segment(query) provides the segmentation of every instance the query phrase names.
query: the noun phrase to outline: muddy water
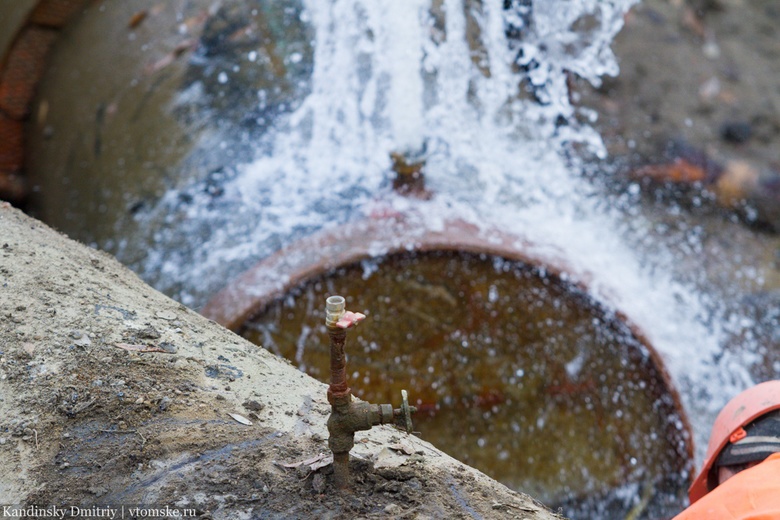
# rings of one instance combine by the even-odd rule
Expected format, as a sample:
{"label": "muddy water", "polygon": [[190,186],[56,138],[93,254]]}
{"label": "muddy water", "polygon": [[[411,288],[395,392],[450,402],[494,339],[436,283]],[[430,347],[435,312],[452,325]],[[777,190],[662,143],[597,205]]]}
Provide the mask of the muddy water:
{"label": "muddy water", "polygon": [[659,370],[625,324],[596,305],[586,294],[532,267],[492,257],[442,253],[406,254],[347,266],[305,283],[285,298],[277,301],[244,327],[244,336],[291,360],[308,373],[326,382],[329,377],[329,351],[323,315],[325,297],[336,293],[346,296],[348,309],[365,312],[369,317],[347,338],[348,372],[354,394],[367,401],[399,403],[400,389],[408,389],[411,401],[419,408],[414,425],[422,437],[515,489],[522,489],[551,504],[567,503],[571,509],[621,508],[618,487],[646,493],[680,495],[684,490],[689,443]]}

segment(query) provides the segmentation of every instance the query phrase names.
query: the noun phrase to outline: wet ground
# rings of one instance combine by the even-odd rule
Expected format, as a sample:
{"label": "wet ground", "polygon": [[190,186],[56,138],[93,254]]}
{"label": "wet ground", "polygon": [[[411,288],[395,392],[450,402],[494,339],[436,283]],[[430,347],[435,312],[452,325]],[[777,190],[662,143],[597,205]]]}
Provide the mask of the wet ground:
{"label": "wet ground", "polygon": [[739,0],[691,1],[645,0],[631,10],[626,17],[624,29],[618,35],[612,47],[619,59],[620,73],[616,78],[605,78],[603,86],[595,91],[584,92],[582,104],[595,107],[601,115],[597,125],[607,144],[610,156],[657,162],[671,140],[681,140],[711,156],[712,160],[743,158],[752,160],[764,168],[780,165],[780,149],[776,146],[780,135],[780,88],[776,79],[780,74],[780,45],[778,41],[780,6],[770,0],[748,2]]}
{"label": "wet ground", "polygon": [[0,497],[0,502],[45,508],[92,508],[96,505],[166,507],[207,519],[260,518],[522,518],[552,520],[557,517],[527,496],[517,493],[432,447],[429,443],[385,425],[357,435],[351,467],[353,492],[339,492],[333,487],[330,465],[313,466],[328,451],[326,422],[329,414],[325,385],[306,376],[282,359],[250,343],[150,288],[113,258],[76,243],[5,204],[0,204]]}
{"label": "wet ground", "polygon": [[[596,182],[607,182],[613,204],[629,209],[625,225],[636,248],[652,252],[652,241],[667,243],[676,259],[675,275],[725,303],[726,311],[716,318],[725,323],[737,316],[748,319],[730,329],[723,351],[739,352],[754,347],[760,355],[743,359],[756,380],[780,377],[780,336],[777,332],[780,316],[780,158],[780,8],[775,1],[705,0],[676,1],[648,0],[637,5],[626,15],[625,26],[612,45],[620,63],[620,76],[606,79],[598,89],[574,79],[574,101],[597,110],[599,117],[595,125],[604,139],[608,151],[607,166],[613,172],[605,177],[602,170],[590,172]],[[639,226],[629,218],[633,214],[644,217],[652,224]]]}
{"label": "wet ground", "polygon": [[[706,222],[705,216],[716,214],[728,222],[739,222],[758,233],[756,241],[777,245],[775,234],[780,228],[780,87],[776,79],[780,74],[778,27],[780,8],[772,1],[649,1],[641,2],[626,15],[625,26],[612,45],[620,65],[619,77],[606,77],[598,89],[574,79],[573,99],[577,104],[597,110],[598,119],[595,125],[607,145],[607,163],[616,167],[615,179],[618,189],[627,187],[620,180],[639,181],[647,196],[641,200],[647,212],[672,213],[681,210],[680,219],[692,217],[691,226]],[[763,259],[763,267],[777,270],[771,259]],[[768,275],[769,285],[777,286],[777,273]],[[736,180],[739,165],[745,165],[741,180]],[[731,174],[732,184],[724,181]]]}

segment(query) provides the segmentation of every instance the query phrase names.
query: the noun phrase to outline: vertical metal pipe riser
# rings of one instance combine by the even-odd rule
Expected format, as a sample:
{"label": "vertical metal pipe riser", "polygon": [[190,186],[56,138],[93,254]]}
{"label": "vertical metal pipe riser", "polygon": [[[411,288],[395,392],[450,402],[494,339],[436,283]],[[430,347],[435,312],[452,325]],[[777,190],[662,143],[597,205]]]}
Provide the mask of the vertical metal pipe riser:
{"label": "vertical metal pipe riser", "polygon": [[364,402],[353,402],[351,391],[347,383],[345,346],[347,331],[366,316],[358,313],[348,313],[345,308],[345,299],[340,296],[331,296],[326,301],[326,322],[330,343],[330,359],[331,379],[327,394],[332,410],[327,424],[329,433],[328,445],[333,454],[334,485],[341,490],[348,489],[350,480],[349,463],[349,453],[354,445],[354,432],[369,430],[375,425],[399,423],[411,432],[410,412],[416,411],[410,406],[403,391],[404,404],[401,409],[395,409],[389,404],[378,405]]}

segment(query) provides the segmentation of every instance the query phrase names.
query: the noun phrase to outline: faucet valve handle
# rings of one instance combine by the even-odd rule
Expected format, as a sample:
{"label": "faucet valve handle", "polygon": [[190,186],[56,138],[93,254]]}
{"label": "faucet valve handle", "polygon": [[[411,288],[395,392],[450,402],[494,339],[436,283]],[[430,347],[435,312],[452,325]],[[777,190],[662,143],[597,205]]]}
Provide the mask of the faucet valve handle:
{"label": "faucet valve handle", "polygon": [[402,404],[400,409],[395,409],[394,412],[395,420],[394,422],[396,426],[404,430],[410,435],[413,431],[413,426],[411,416],[411,414],[417,411],[416,407],[409,405],[407,392],[404,388],[401,392],[402,398]]}
{"label": "faucet valve handle", "polygon": [[339,319],[336,323],[335,326],[342,329],[347,329],[351,328],[355,326],[361,321],[367,317],[363,314],[358,312],[346,311]]}
{"label": "faucet valve handle", "polygon": [[346,305],[345,298],[337,294],[326,299],[326,326],[330,329],[348,329],[355,326],[367,316],[358,312],[347,311],[345,307]]}

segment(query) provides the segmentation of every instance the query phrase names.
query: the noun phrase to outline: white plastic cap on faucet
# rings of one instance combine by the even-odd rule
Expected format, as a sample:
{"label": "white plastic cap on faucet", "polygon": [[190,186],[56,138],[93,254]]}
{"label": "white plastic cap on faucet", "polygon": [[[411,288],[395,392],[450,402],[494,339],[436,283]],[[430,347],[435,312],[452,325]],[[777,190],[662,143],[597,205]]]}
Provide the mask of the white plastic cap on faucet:
{"label": "white plastic cap on faucet", "polygon": [[345,313],[346,304],[344,296],[335,295],[327,298],[326,301],[326,326],[330,327],[334,327],[339,320]]}

